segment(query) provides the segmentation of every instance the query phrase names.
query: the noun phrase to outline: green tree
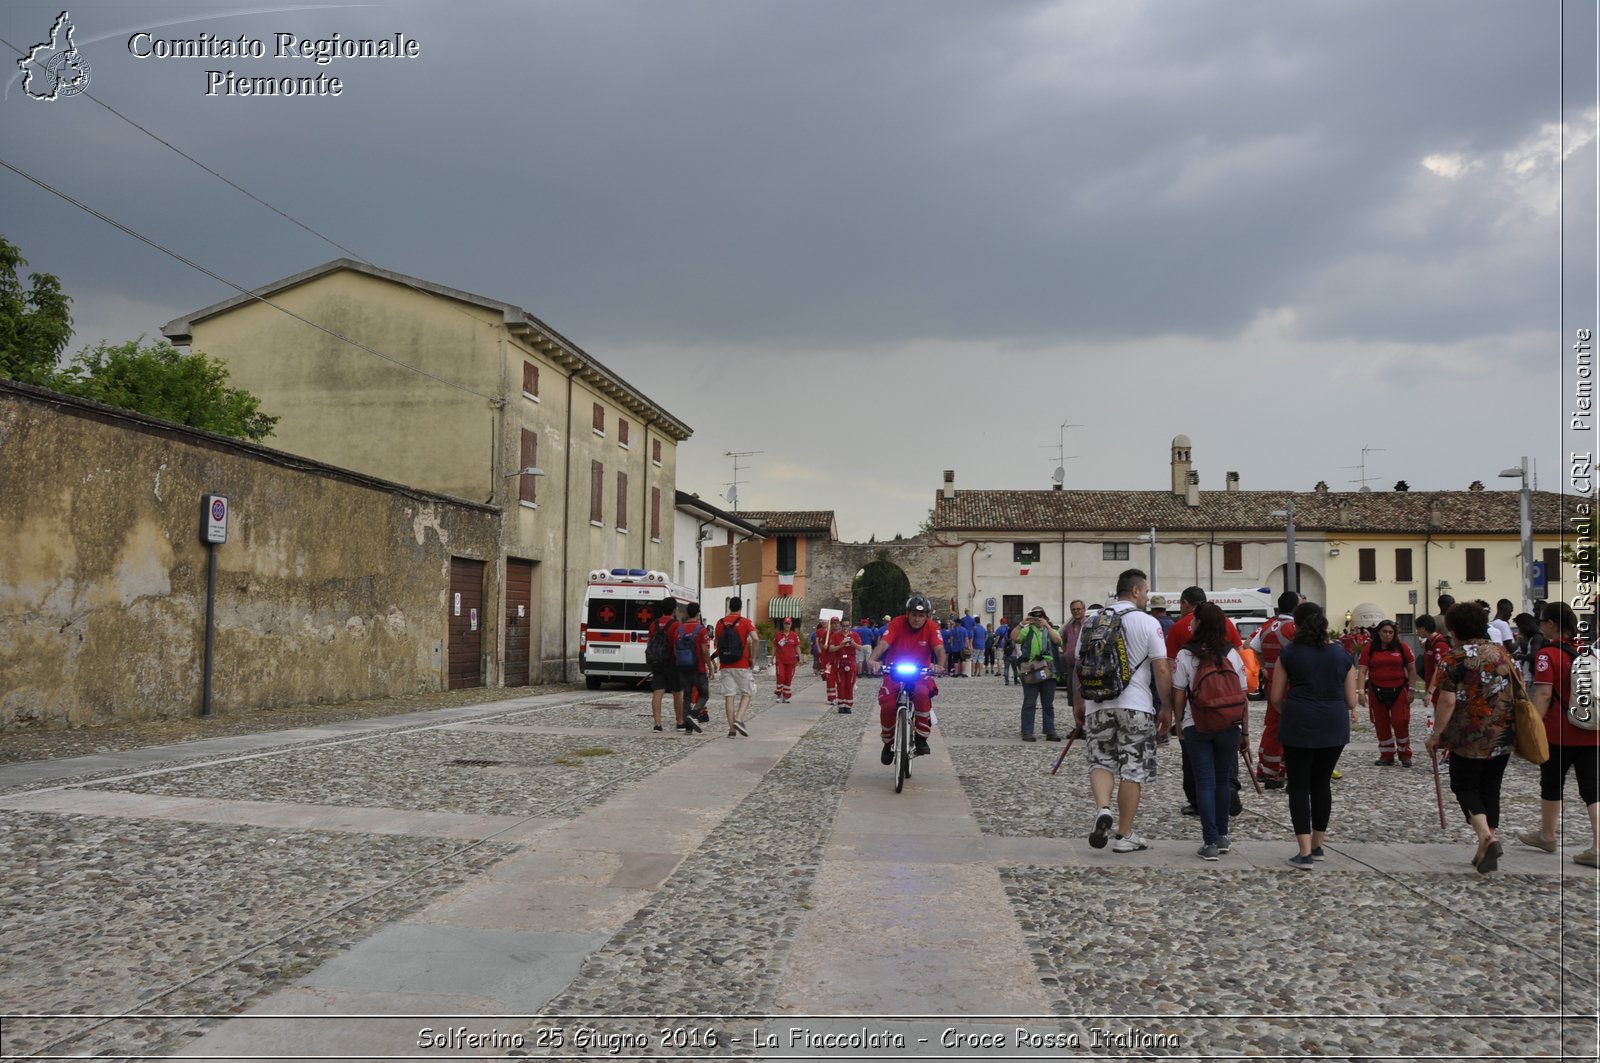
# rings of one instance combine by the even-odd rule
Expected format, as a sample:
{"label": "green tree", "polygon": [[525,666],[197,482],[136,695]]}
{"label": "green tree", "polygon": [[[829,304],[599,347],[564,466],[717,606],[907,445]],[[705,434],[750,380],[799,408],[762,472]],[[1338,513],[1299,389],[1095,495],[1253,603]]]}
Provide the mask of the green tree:
{"label": "green tree", "polygon": [[931,534],[934,529],[935,510],[930,508],[923,519],[920,523],[915,534],[919,536]]}
{"label": "green tree", "polygon": [[76,354],[72,364],[49,385],[66,393],[216,433],[258,441],[270,435],[279,418],[261,412],[259,399],[244,390],[227,387],[227,367],[200,352],[186,355],[164,341],[144,346],[141,338],[118,345],[103,344]]}
{"label": "green tree", "polygon": [[59,280],[53,274],[35,273],[29,275],[30,288],[24,288],[18,272],[27,263],[17,248],[0,236],[0,377],[43,386],[53,386],[58,360],[72,334],[69,296],[63,292]]}
{"label": "green tree", "polygon": [[902,612],[910,592],[909,580],[904,571],[888,560],[887,551],[880,551],[875,560],[868,564],[854,581],[852,591],[852,609],[854,617],[870,617],[875,620],[885,615],[897,615]]}

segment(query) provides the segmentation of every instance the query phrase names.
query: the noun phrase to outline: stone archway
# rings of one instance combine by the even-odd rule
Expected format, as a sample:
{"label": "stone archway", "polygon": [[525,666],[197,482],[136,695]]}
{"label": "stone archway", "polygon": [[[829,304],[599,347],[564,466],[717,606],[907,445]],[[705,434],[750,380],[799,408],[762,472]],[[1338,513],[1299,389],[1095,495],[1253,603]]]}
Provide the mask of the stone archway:
{"label": "stone archway", "polygon": [[885,556],[879,556],[868,562],[852,582],[852,608],[846,615],[853,618],[867,617],[876,623],[883,615],[893,615],[901,611],[911,591],[909,578],[903,569]]}
{"label": "stone archway", "polygon": [[[858,573],[874,562],[885,561],[905,574],[911,591],[927,594],[937,610],[943,610],[949,602],[949,588],[955,586],[956,561],[954,547],[919,538],[878,543],[821,543],[814,540],[808,546],[808,564],[805,607],[807,616],[815,616],[821,608],[838,608],[854,620],[854,583]],[[893,615],[903,609],[903,598],[899,607],[888,611]]]}

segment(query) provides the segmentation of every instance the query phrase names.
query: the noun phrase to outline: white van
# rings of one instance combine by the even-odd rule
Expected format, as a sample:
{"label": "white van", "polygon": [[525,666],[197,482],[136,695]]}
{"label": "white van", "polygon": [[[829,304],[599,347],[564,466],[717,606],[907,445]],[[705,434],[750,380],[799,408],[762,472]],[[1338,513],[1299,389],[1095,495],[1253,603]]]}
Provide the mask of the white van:
{"label": "white van", "polygon": [[698,601],[697,592],[671,582],[665,572],[617,568],[591,570],[586,584],[579,638],[580,666],[589,690],[597,690],[605,679],[633,681],[649,677],[650,669],[644,660],[650,625],[662,615],[669,597],[681,605]]}

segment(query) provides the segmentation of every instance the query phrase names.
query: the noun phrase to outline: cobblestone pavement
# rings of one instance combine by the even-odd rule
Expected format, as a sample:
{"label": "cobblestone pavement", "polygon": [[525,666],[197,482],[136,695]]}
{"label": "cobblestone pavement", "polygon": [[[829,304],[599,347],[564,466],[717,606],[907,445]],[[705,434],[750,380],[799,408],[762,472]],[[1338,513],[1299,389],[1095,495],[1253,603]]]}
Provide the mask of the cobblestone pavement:
{"label": "cobblestone pavement", "polygon": [[652,734],[647,694],[550,688],[328,709],[276,733],[241,725],[226,748],[202,741],[140,751],[137,734],[86,740],[49,765],[7,747],[0,773],[0,1050],[6,1056],[246,1058],[951,1058],[1222,1056],[1357,1058],[1596,1058],[1600,899],[1595,871],[1571,863],[1588,822],[1569,791],[1563,854],[1542,854],[1508,840],[1537,819],[1537,771],[1516,762],[1506,778],[1501,871],[1479,876],[1445,781],[1443,830],[1430,769],[1375,768],[1371,729],[1360,728],[1340,767],[1327,860],[1307,875],[1283,864],[1292,847],[1282,792],[1245,793],[1231,853],[1215,864],[1197,859],[1198,821],[1182,815],[1176,745],[1166,746],[1137,820],[1152,849],[1119,856],[1085,843],[1092,816],[1081,744],[1050,774],[1063,745],[1017,740],[1020,690],[989,677],[943,680],[933,757],[920,759],[902,796],[878,764],[873,685],[864,681],[854,716],[828,711],[817,682],[803,674],[794,705],[774,706],[763,680],[749,739],[724,739],[719,698],[706,736]]}

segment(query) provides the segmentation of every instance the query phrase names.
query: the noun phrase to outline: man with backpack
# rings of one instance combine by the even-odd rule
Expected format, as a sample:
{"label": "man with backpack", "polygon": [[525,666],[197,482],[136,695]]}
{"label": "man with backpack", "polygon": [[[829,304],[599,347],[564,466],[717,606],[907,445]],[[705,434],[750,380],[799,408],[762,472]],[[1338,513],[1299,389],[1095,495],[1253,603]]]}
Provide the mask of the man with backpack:
{"label": "man with backpack", "polygon": [[755,690],[751,664],[755,656],[756,633],[753,623],[742,616],[742,598],[733,595],[728,602],[729,614],[716,623],[715,644],[720,681],[729,728],[728,737],[748,736],[745,720]]}
{"label": "man with backpack", "polygon": [[[700,621],[700,608],[698,603],[689,603],[686,608],[686,616],[675,641],[675,662],[680,676],[680,686],[685,696],[684,719],[702,722],[709,721],[708,704],[709,700],[708,669],[711,653],[709,628]],[[686,724],[679,724],[686,731],[690,730]]]}
{"label": "man with backpack", "polygon": [[662,614],[651,622],[645,648],[645,661],[650,670],[654,731],[662,731],[662,706],[664,694],[671,693],[677,729],[685,729],[686,720],[690,731],[701,730],[685,714],[680,676],[675,657],[675,651],[680,629],[676,616],[677,601],[669,597],[662,601]]}
{"label": "man with backpack", "polygon": [[[1160,623],[1143,610],[1150,596],[1148,578],[1143,571],[1132,567],[1119,575],[1115,601],[1087,619],[1076,656],[1075,718],[1085,736],[1093,799],[1098,811],[1089,840],[1092,848],[1105,848],[1115,822],[1117,832],[1112,848],[1115,853],[1137,852],[1150,847],[1133,829],[1143,784],[1156,778],[1157,738],[1170,732],[1172,699],[1171,668]],[[1117,786],[1115,821],[1110,807],[1114,782]],[[1162,709],[1155,708],[1158,695]]]}

